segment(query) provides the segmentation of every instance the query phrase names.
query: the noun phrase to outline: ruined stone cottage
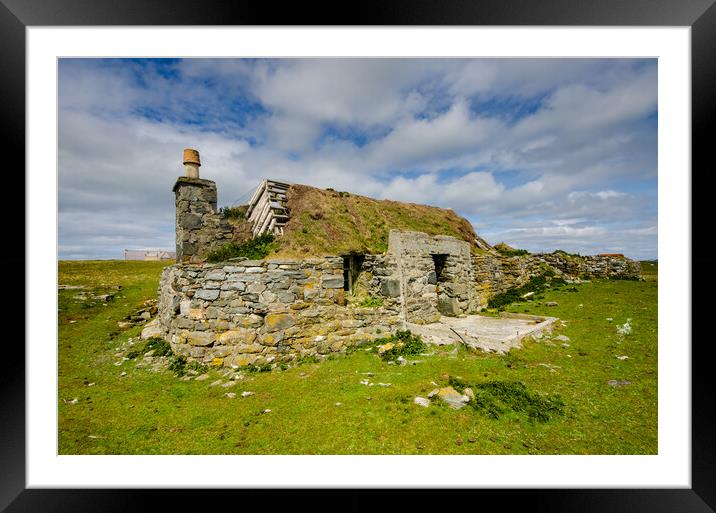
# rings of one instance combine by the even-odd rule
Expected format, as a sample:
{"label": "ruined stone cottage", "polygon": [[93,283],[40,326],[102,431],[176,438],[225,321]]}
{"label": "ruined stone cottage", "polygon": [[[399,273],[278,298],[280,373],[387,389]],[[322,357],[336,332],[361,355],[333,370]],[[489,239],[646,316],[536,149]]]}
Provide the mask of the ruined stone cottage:
{"label": "ruined stone cottage", "polygon": [[[398,230],[387,225],[387,249],[379,253],[361,252],[316,256],[309,253],[299,258],[236,259],[210,264],[202,260],[209,252],[233,240],[235,229],[217,209],[217,184],[199,177],[200,159],[197,150],[184,151],[185,175],[178,178],[173,188],[176,202],[176,264],[164,269],[159,286],[159,327],[175,353],[195,359],[234,367],[290,359],[300,356],[338,352],[409,326],[434,323],[444,316],[460,316],[481,311],[491,296],[525,283],[548,268],[566,278],[613,277],[639,278],[639,263],[620,256],[606,255],[576,258],[563,253],[504,256],[472,232],[465,240],[455,236]],[[280,238],[289,236],[290,219],[303,213],[289,210],[286,200],[294,185],[264,179],[251,198],[245,216],[253,236],[271,231]]]}

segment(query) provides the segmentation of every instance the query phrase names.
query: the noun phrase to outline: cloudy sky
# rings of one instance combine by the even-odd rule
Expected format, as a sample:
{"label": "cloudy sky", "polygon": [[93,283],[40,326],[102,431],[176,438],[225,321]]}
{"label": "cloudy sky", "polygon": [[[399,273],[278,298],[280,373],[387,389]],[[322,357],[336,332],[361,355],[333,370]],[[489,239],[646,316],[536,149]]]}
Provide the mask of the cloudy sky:
{"label": "cloudy sky", "polygon": [[585,254],[616,251],[638,259],[657,258],[657,64],[655,59],[219,59],[62,59],[59,65],[59,251],[60,259],[122,258],[124,249],[174,249],[174,180],[183,173],[182,148],[198,148],[202,158],[201,177],[217,181],[220,206],[242,203],[264,177],[386,198],[449,207],[470,220],[479,234],[492,244],[502,241],[532,251],[563,250]]}

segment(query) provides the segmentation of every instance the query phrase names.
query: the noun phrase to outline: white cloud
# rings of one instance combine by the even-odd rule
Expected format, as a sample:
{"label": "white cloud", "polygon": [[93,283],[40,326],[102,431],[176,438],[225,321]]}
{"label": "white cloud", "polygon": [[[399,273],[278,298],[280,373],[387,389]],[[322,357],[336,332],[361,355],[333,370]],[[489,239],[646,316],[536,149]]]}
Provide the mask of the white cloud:
{"label": "white cloud", "polygon": [[150,63],[72,61],[60,65],[60,254],[118,256],[123,244],[166,247],[173,234],[173,180],[182,173],[181,150],[193,146],[202,153],[202,176],[218,181],[220,206],[233,203],[266,177],[380,197],[449,207],[468,217],[490,242],[507,235],[510,243],[585,251],[605,245],[652,258],[656,251],[656,127],[646,119],[656,110],[656,66],[627,60],[553,59],[542,60],[378,59],[184,60],[161,70]]}

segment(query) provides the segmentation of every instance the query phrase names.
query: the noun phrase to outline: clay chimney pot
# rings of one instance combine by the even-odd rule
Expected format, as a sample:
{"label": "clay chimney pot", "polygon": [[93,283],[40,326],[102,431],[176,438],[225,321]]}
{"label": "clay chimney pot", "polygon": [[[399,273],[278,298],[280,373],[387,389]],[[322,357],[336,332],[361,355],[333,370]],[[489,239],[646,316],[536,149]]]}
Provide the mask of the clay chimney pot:
{"label": "clay chimney pot", "polygon": [[184,149],[183,156],[183,165],[190,164],[194,164],[198,166],[202,165],[201,164],[198,150],[186,148],[188,149]]}

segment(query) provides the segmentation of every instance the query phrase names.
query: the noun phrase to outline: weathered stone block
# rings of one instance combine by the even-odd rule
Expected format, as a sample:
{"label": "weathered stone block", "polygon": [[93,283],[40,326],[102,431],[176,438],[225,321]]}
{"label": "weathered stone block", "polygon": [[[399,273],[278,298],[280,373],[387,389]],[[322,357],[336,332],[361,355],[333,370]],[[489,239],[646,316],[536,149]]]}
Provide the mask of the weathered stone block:
{"label": "weathered stone block", "polygon": [[276,331],[278,332],[266,333],[262,334],[258,337],[258,341],[261,345],[266,346],[276,346],[279,342],[283,340],[284,336],[280,331]]}
{"label": "weathered stone block", "polygon": [[275,331],[284,330],[296,324],[296,320],[294,316],[290,314],[284,313],[271,313],[266,315],[265,324],[267,332],[271,332]]}
{"label": "weathered stone block", "polygon": [[219,270],[213,270],[215,271],[210,271],[205,277],[206,280],[211,280],[220,281],[225,279],[226,275],[225,271]]}
{"label": "weathered stone block", "polygon": [[181,216],[179,222],[180,226],[185,229],[192,230],[199,229],[202,225],[202,217],[199,215],[190,213],[186,213]]}
{"label": "weathered stone block", "polygon": [[382,296],[389,297],[396,297],[400,296],[400,284],[398,280],[393,279],[389,279],[382,282],[380,290]]}
{"label": "weathered stone block", "polygon": [[220,291],[217,289],[200,289],[196,291],[194,297],[200,299],[209,300],[209,301],[217,299],[219,297]]}
{"label": "weathered stone block", "polygon": [[226,331],[217,336],[217,341],[222,344],[228,345],[245,344],[251,344],[256,338],[256,333],[252,330],[245,328],[238,328]]}
{"label": "weathered stone block", "polygon": [[211,345],[214,341],[214,334],[209,331],[195,331],[186,333],[185,337],[188,343],[193,346],[207,346]]}
{"label": "weathered stone block", "polygon": [[344,280],[343,275],[324,275],[321,279],[321,284],[322,288],[331,289],[343,289],[344,285]]}

